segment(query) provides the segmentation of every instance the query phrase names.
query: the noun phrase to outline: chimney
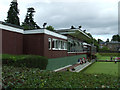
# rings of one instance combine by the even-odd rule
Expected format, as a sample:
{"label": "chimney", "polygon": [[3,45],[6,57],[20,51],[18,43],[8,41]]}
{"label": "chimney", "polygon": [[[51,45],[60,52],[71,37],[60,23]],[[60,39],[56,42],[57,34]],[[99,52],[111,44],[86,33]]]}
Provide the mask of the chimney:
{"label": "chimney", "polygon": [[17,2],[17,0],[13,0],[12,2]]}

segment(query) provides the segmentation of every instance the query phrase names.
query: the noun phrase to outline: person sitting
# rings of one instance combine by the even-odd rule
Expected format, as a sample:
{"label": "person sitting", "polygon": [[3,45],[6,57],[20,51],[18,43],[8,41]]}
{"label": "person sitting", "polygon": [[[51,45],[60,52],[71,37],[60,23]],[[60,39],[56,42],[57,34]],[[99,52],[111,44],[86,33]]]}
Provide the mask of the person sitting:
{"label": "person sitting", "polygon": [[81,57],[80,60],[80,64],[83,64],[83,61]]}
{"label": "person sitting", "polygon": [[79,58],[77,64],[80,64],[80,60]]}
{"label": "person sitting", "polygon": [[115,58],[115,64],[117,62],[117,58]]}
{"label": "person sitting", "polygon": [[111,62],[113,58],[111,55],[110,59],[111,57]]}
{"label": "person sitting", "polygon": [[84,63],[86,63],[86,59],[87,58],[83,57]]}

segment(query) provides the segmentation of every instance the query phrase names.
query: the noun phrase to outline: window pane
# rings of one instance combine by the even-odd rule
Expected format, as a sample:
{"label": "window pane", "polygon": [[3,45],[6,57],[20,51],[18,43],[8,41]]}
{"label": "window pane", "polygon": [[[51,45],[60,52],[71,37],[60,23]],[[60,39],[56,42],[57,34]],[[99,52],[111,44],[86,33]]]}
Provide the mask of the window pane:
{"label": "window pane", "polygon": [[50,50],[51,48],[51,38],[48,38],[48,46]]}

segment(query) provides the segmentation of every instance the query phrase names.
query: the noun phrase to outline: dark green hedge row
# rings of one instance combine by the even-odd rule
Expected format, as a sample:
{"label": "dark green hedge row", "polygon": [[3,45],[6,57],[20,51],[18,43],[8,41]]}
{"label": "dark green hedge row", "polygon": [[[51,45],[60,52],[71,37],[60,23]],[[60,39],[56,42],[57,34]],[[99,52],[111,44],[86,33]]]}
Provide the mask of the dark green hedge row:
{"label": "dark green hedge row", "polygon": [[120,57],[120,53],[98,53],[102,56],[115,56]]}
{"label": "dark green hedge row", "polygon": [[2,60],[3,66],[5,64],[11,66],[20,67],[24,67],[25,66],[31,68],[39,68],[43,70],[44,68],[45,70],[48,63],[48,59],[46,57],[34,55],[13,55],[3,54],[2,56]]}

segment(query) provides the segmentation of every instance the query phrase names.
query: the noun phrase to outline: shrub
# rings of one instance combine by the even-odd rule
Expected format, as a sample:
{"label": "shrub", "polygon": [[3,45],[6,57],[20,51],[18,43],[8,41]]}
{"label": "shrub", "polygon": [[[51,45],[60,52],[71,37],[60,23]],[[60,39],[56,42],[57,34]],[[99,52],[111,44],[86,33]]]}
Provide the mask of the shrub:
{"label": "shrub", "polygon": [[120,53],[98,53],[102,56],[116,56],[120,57]]}
{"label": "shrub", "polygon": [[46,71],[42,71],[37,68],[31,68],[29,69],[25,67],[16,68],[11,66],[3,66],[2,71],[2,84],[3,90],[5,89],[5,90],[10,88],[14,90],[18,89],[37,88],[43,89],[50,88],[72,88],[70,89],[78,88],[82,89],[87,88],[100,88],[101,90],[102,85],[106,86],[106,88],[119,88],[119,86],[120,84],[117,76],[113,76],[108,74],[88,74],[81,72],[76,73],[68,72],[56,72]]}
{"label": "shrub", "polygon": [[46,67],[48,63],[48,62],[47,58],[41,56],[29,55],[28,56],[21,60],[18,61],[24,63],[25,66],[31,68],[35,68],[46,69]]}
{"label": "shrub", "polygon": [[46,57],[34,55],[15,55],[17,56],[13,55],[4,54],[3,56],[2,54],[2,63],[8,65],[14,66],[17,67],[24,67],[25,66],[31,68],[35,68],[46,69],[46,67],[48,63],[48,59]]}
{"label": "shrub", "polygon": [[14,57],[15,58],[13,55],[3,54],[2,57],[2,64],[5,64],[10,65],[14,63],[15,61]]}

